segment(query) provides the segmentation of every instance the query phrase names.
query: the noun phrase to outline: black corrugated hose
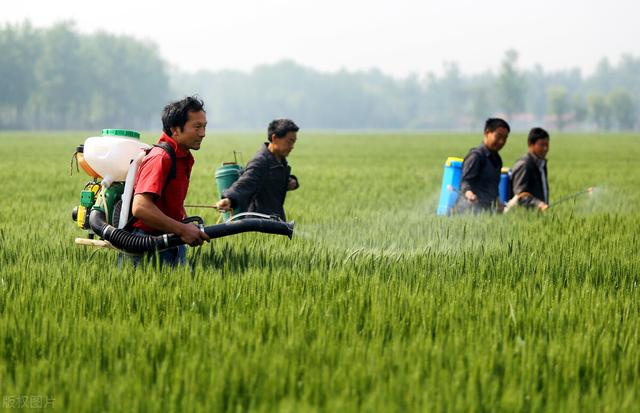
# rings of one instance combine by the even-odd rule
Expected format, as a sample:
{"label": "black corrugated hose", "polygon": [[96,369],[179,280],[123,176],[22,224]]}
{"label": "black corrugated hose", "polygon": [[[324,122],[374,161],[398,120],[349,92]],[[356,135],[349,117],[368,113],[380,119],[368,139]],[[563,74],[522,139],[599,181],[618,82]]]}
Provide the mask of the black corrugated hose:
{"label": "black corrugated hose", "polygon": [[[104,211],[93,209],[90,214],[89,222],[92,230],[100,237],[109,242],[116,248],[134,254],[140,254],[157,250],[161,250],[185,244],[176,234],[150,235],[137,235],[123,229],[119,229],[107,223]],[[245,232],[259,232],[287,236],[291,239],[293,234],[294,224],[272,219],[249,218],[201,228],[211,238],[218,238]]]}

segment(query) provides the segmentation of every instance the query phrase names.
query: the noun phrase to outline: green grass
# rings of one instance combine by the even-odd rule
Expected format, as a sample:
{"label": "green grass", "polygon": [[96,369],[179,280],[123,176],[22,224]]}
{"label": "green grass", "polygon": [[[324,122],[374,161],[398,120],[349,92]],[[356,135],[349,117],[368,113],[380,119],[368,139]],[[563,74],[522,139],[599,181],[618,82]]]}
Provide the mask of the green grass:
{"label": "green grass", "polygon": [[[290,160],[302,188],[288,196],[287,213],[297,224],[294,240],[254,233],[217,240],[189,253],[195,270],[116,269],[115,252],[75,246],[72,239],[83,235],[69,217],[87,177],[81,172],[69,177],[69,161],[76,145],[90,135],[79,133],[5,133],[0,135],[0,392],[5,408],[16,395],[54,397],[54,409],[64,411],[534,411],[636,411],[640,402],[640,234],[640,135],[552,135],[549,167],[551,199],[594,185],[600,189],[595,196],[563,204],[543,215],[520,212],[504,216],[435,217],[444,158],[463,155],[480,141],[479,135],[327,134],[302,133]],[[209,134],[197,156],[187,203],[212,203],[215,198],[214,170],[222,160],[232,160],[231,149],[242,150],[246,161],[259,147],[261,134]],[[506,164],[512,164],[526,148],[524,135],[514,133],[502,154]],[[211,210],[192,210],[211,224],[218,218]],[[144,134],[144,141],[155,142],[155,134]]]}

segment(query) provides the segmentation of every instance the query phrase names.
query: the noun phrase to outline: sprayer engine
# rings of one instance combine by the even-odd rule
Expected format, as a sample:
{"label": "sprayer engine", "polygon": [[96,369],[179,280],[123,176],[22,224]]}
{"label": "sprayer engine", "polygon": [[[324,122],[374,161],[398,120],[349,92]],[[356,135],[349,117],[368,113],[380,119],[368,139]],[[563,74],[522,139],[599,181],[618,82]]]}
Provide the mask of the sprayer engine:
{"label": "sprayer engine", "polygon": [[96,201],[97,196],[100,191],[100,184],[96,181],[90,181],[85,186],[80,195],[80,205],[73,208],[72,213],[72,218],[79,228],[86,230],[90,229],[89,224],[89,214]]}
{"label": "sprayer engine", "polygon": [[90,231],[89,236],[91,239],[93,234],[90,230],[89,218],[90,214],[93,209],[99,210],[106,213],[108,222],[117,226],[122,207],[121,198],[124,191],[124,183],[120,182],[114,182],[108,188],[103,189],[100,182],[96,181],[89,181],[81,192],[80,199],[80,205],[73,208],[72,213],[72,218],[77,224],[79,228]]}

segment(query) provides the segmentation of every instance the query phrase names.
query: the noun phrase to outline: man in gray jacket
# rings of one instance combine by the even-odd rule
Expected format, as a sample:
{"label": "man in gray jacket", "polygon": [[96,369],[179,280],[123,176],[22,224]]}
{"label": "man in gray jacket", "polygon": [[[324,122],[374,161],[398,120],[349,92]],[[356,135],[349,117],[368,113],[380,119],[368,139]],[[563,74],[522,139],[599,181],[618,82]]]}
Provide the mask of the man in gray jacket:
{"label": "man in gray jacket", "polygon": [[243,173],[233,185],[223,192],[221,200],[217,202],[216,206],[219,210],[224,211],[239,207],[250,212],[255,212],[278,216],[286,221],[284,206],[287,191],[294,190],[299,187],[298,179],[293,175],[286,159],[293,149],[297,139],[298,126],[292,121],[288,119],[275,119],[268,125],[268,140],[248,163]]}
{"label": "man in gray jacket", "polygon": [[550,137],[547,131],[541,128],[537,127],[530,130],[528,137],[528,152],[515,163],[512,169],[512,187],[514,196],[518,204],[530,208],[536,208],[544,212],[549,206],[549,191],[547,175],[547,162],[546,158],[549,148]]}

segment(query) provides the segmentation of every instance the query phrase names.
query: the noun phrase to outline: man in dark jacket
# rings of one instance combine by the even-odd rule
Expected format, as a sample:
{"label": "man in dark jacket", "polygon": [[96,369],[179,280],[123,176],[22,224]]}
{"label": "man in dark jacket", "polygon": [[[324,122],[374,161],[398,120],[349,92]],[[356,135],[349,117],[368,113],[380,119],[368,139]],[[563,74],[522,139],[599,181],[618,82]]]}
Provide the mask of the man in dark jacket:
{"label": "man in dark jacket", "polygon": [[288,164],[286,158],[294,148],[299,128],[294,122],[288,119],[278,119],[271,122],[268,127],[268,140],[248,163],[242,175],[232,186],[223,192],[222,199],[215,205],[219,210],[224,211],[239,207],[250,212],[255,212],[278,216],[282,219],[286,220],[284,204],[287,191],[294,190],[300,187],[297,178],[291,174],[291,168]]}
{"label": "man in dark jacket", "polygon": [[550,135],[544,129],[537,127],[529,131],[528,140],[528,152],[515,163],[512,169],[512,183],[513,193],[518,204],[530,208],[537,208],[542,211],[548,209],[549,192],[547,174],[547,163],[546,158],[549,148]]}
{"label": "man in dark jacket", "polygon": [[498,202],[499,186],[502,164],[502,160],[498,152],[505,146],[510,130],[508,123],[502,119],[496,118],[491,118],[486,121],[484,131],[484,139],[482,144],[470,150],[463,162],[460,194],[457,207],[457,212],[473,211],[471,212],[490,211],[495,207],[500,211],[502,206]]}

